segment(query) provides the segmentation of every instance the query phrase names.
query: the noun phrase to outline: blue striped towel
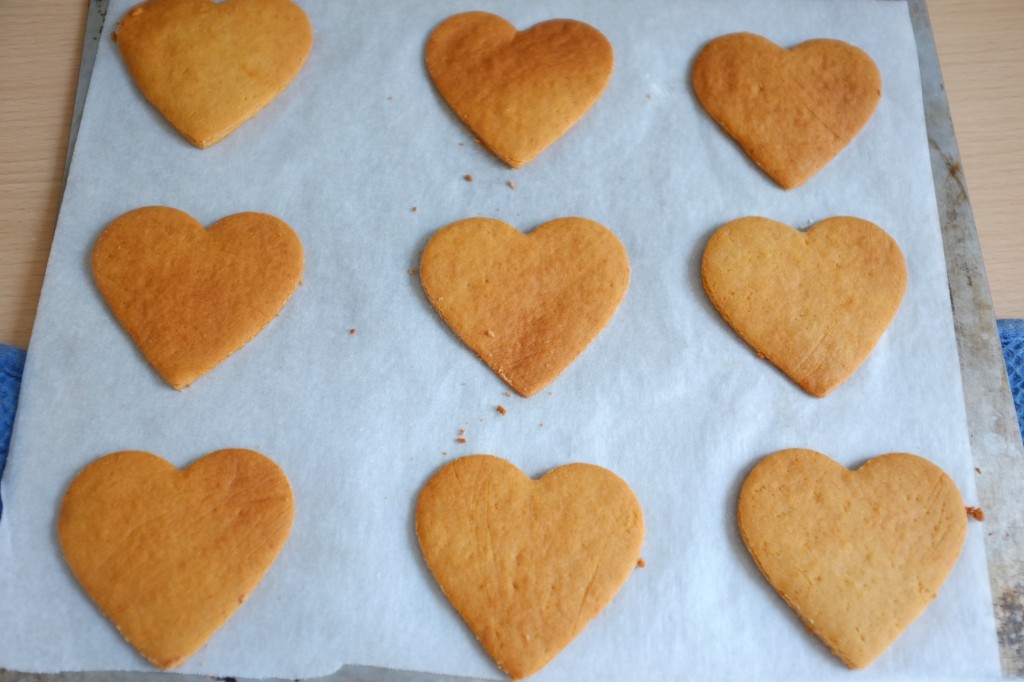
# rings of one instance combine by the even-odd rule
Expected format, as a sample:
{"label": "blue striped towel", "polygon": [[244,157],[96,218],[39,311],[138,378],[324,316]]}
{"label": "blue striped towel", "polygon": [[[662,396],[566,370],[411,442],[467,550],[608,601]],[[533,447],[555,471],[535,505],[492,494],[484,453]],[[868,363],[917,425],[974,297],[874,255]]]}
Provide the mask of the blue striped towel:
{"label": "blue striped towel", "polygon": [[[0,344],[0,475],[2,475],[7,458],[12,427],[17,406],[23,369],[26,355],[25,351],[11,346]],[[0,500],[0,513],[2,513],[2,500]]]}
{"label": "blue striped towel", "polygon": [[1024,435],[1024,320],[1014,319],[1010,320],[999,320],[997,323],[1011,391],[1016,410],[1020,430]]}

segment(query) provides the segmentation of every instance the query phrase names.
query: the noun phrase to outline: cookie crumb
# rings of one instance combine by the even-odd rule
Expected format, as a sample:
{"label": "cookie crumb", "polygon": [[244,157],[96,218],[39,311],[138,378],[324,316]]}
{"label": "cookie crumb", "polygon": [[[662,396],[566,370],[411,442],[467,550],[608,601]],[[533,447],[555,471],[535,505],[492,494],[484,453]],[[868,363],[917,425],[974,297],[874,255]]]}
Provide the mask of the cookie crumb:
{"label": "cookie crumb", "polygon": [[455,439],[457,443],[464,444],[467,442],[465,438],[460,437]]}
{"label": "cookie crumb", "polygon": [[463,429],[459,429],[458,434],[459,436],[463,436],[465,434],[465,430]]}
{"label": "cookie crumb", "polygon": [[351,328],[350,330],[349,328],[349,335],[353,335],[355,334],[357,330],[355,328]]}
{"label": "cookie crumb", "polygon": [[975,471],[977,474],[981,474],[982,472],[981,468],[975,467]]}
{"label": "cookie crumb", "polygon": [[966,511],[967,515],[971,517],[977,521],[985,521],[985,516],[984,511],[978,507],[967,506]]}
{"label": "cookie crumb", "polygon": [[473,176],[470,174],[466,174],[464,177],[464,179],[468,182],[473,182]]}
{"label": "cookie crumb", "polygon": [[408,270],[408,274],[412,275],[416,275],[418,274],[418,270],[415,268],[409,268]]}
{"label": "cookie crumb", "polygon": [[496,408],[497,412],[501,414],[501,415],[505,415],[507,414],[507,410],[503,406],[499,404]]}
{"label": "cookie crumb", "polygon": [[485,335],[492,338],[495,336],[494,332],[491,330],[489,329],[485,331]]}
{"label": "cookie crumb", "polygon": [[112,42],[117,42],[117,35],[116,31],[115,31],[111,33],[111,38]]}
{"label": "cookie crumb", "polygon": [[411,207],[411,212],[415,213],[419,209],[415,206]]}
{"label": "cookie crumb", "polygon": [[508,179],[507,184],[510,189],[515,190],[516,188],[516,184],[513,180],[509,180]]}
{"label": "cookie crumb", "polygon": [[646,563],[642,557],[637,559],[637,567],[640,568],[644,568],[646,567]]}

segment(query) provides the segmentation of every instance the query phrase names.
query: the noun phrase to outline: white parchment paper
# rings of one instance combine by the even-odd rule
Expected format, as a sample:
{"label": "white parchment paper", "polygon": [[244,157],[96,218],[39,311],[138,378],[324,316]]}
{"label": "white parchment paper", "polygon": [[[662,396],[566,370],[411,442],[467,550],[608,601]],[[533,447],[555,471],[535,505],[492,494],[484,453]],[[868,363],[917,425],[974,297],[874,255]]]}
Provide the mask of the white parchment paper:
{"label": "white parchment paper", "polygon": [[[291,86],[263,112],[217,146],[201,152],[187,143],[140,97],[109,35],[132,0],[112,0],[51,253],[2,492],[5,507],[0,530],[0,666],[23,670],[150,669],[79,589],[61,557],[54,528],[59,502],[75,472],[100,455],[123,449],[147,449],[181,466],[222,447],[254,447],[282,464],[295,490],[297,513],[293,536],[249,602],[180,670],[211,674],[297,678],[329,673],[346,662],[487,677],[500,676],[433,583],[420,557],[411,520],[415,496],[436,469],[458,455],[480,452],[503,456],[532,476],[578,460],[608,467],[632,485],[647,514],[645,561],[602,615],[536,679],[848,679],[851,674],[811,635],[762,578],[739,540],[733,512],[739,485],[756,460],[780,448],[808,446],[853,467],[878,454],[903,450],[927,457],[950,473],[971,505],[976,497],[912,31],[905,4],[893,2],[582,0],[509,1],[305,0],[316,38],[308,63]],[[162,384],[109,313],[87,267],[93,242],[108,222],[128,210],[157,203],[183,209],[205,224],[239,211],[266,211],[287,221],[302,238],[308,259],[302,285],[277,319],[244,349],[181,394]],[[516,397],[448,331],[426,302],[413,269],[429,235],[450,222],[476,215],[500,218],[525,231],[553,218],[576,215],[599,221],[620,236],[633,263],[630,290],[611,325],[550,388],[528,400]],[[874,221],[896,238],[907,258],[910,284],[901,310],[871,357],[849,381],[826,399],[811,398],[751,351],[718,317],[700,288],[699,261],[706,239],[721,223],[757,214],[802,227],[832,215],[852,215]],[[882,71],[884,94],[876,113],[854,143],[806,186],[787,193],[772,184],[698,107],[688,83],[691,64],[701,46],[719,34],[755,31],[787,47],[818,36],[842,39],[866,49]],[[446,15],[487,8],[523,28],[555,16],[581,19],[604,32],[615,48],[615,73],[602,99],[572,131],[524,169],[509,170],[479,146],[434,92],[421,61],[426,36]],[[964,552],[937,600],[860,679],[998,676],[998,656],[983,546],[984,524],[971,523]]]}

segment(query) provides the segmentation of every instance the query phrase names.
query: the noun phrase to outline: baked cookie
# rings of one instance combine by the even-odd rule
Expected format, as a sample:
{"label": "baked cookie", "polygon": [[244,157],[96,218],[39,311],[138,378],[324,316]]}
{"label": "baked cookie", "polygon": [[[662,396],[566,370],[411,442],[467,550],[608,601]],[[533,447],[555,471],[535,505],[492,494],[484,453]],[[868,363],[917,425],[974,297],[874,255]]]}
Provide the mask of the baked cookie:
{"label": "baked cookie", "polygon": [[167,383],[180,390],[205,374],[254,337],[279,313],[299,282],[303,269],[303,249],[298,237],[282,220],[263,213],[239,213],[220,219],[207,230],[188,214],[169,207],[145,207],[128,212],[110,223],[97,240],[92,253],[92,272],[97,286],[112,312],[149,362]]}
{"label": "baked cookie", "polygon": [[603,34],[587,24],[565,19],[546,21],[521,32],[503,18],[484,12],[475,11],[454,15],[440,24],[428,39],[425,56],[427,70],[437,90],[456,114],[485,147],[512,168],[524,165],[565,134],[598,100],[611,76],[614,63],[613,49]]}
{"label": "baked cookie", "polygon": [[302,8],[288,0],[147,0],[128,11],[117,26],[116,39],[128,71],[145,98],[192,144],[203,149],[220,141],[277,97],[300,71],[312,46],[312,28]]}
{"label": "baked cookie", "polygon": [[850,668],[864,668],[884,652],[933,601],[958,558],[965,539],[967,521],[964,504],[955,484],[940,468],[915,455],[900,453],[875,457],[853,472],[818,452],[791,448],[768,456],[756,465],[743,483],[739,496],[737,517],[740,534],[762,574],[809,628]]}
{"label": "baked cookie", "polygon": [[727,323],[761,356],[768,359],[811,395],[823,397],[851,376],[867,358],[897,312],[908,283],[904,256],[895,241],[879,227],[862,219],[836,216],[819,222],[804,232],[765,218],[747,217],[726,224],[712,235],[702,258],[702,281],[708,297]]}
{"label": "baked cookie", "polygon": [[180,471],[157,455],[135,451],[118,452],[94,460],[75,477],[64,496],[58,520],[58,538],[66,560],[81,587],[130,644],[157,668],[176,668],[199,649],[229,619],[261,581],[289,537],[294,514],[293,492],[283,471],[271,459],[251,450],[232,449],[213,452]]}
{"label": "baked cookie", "polygon": [[575,217],[552,220],[525,235],[500,220],[477,217],[456,222],[434,233],[424,250],[419,271],[426,297],[457,336],[512,388],[527,398],[548,385],[578,356],[611,320],[628,288],[630,269],[626,250],[614,234],[596,222]]}
{"label": "baked cookie", "polygon": [[505,460],[484,454],[457,459],[443,467],[421,490],[415,513],[416,533],[427,565],[446,596],[497,666],[516,680],[537,672],[566,647],[611,600],[636,567],[644,536],[642,507],[627,484],[608,470],[590,464],[573,464],[555,468],[535,482]]}
{"label": "baked cookie", "polygon": [[787,50],[756,34],[738,33],[715,38],[700,51],[692,71],[692,83],[696,97],[707,112],[746,152],[757,165],[783,188],[790,189],[802,185],[828,163],[855,138],[870,118],[881,97],[881,76],[873,60],[859,48],[841,41],[822,39],[807,41]]}

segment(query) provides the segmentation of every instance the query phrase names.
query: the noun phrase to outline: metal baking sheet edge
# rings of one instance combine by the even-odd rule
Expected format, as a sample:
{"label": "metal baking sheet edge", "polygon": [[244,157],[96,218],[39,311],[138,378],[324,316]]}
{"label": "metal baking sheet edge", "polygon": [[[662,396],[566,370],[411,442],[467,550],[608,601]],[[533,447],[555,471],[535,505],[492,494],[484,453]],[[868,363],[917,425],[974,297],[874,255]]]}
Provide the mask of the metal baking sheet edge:
{"label": "metal baking sheet edge", "polygon": [[1007,677],[1024,677],[1024,508],[1024,449],[1012,400],[981,251],[925,0],[908,0],[918,51],[933,176],[939,210],[970,437],[980,504],[985,511],[986,549],[1003,674]]}
{"label": "metal baking sheet edge", "polygon": [[[981,251],[925,0],[907,0],[917,45],[934,184],[939,211],[973,458],[976,467],[979,502],[985,512],[986,550],[1002,668],[1004,678],[1024,678],[1024,504],[1024,449],[1011,396]],[[66,181],[109,0],[91,0],[64,173]],[[164,682],[170,674],[182,682],[209,682],[209,676],[154,672],[74,672],[44,675],[0,670],[0,682]],[[347,665],[319,682],[456,682],[472,679],[353,665]]]}

